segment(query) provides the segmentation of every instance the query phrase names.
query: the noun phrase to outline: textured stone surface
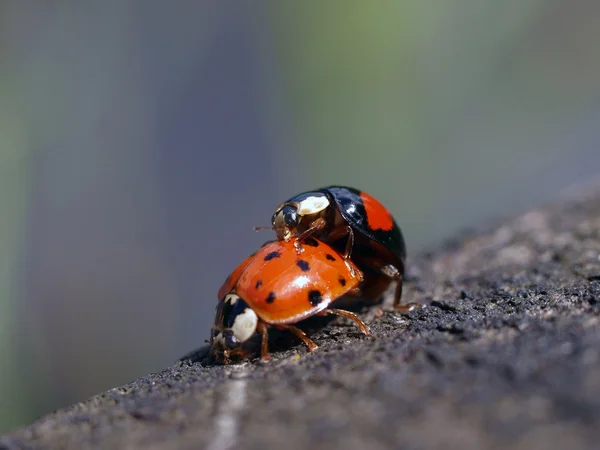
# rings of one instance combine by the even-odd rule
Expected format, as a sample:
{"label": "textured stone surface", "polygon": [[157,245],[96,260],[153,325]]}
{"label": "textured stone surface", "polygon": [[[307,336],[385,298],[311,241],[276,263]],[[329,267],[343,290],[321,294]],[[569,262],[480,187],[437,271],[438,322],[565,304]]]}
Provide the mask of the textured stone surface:
{"label": "textured stone surface", "polygon": [[380,318],[375,307],[362,310],[375,336],[366,338],[342,318],[310,332],[321,348],[311,355],[293,341],[286,349],[274,353],[272,363],[251,362],[227,367],[209,365],[200,349],[193,362],[181,363],[52,414],[0,438],[0,448],[214,449],[243,448],[304,448],[389,449],[535,449],[598,448],[600,426],[600,185],[594,184],[552,204],[485,231],[460,236],[435,252],[410,258],[405,300],[425,302],[428,306],[404,316],[387,310]]}

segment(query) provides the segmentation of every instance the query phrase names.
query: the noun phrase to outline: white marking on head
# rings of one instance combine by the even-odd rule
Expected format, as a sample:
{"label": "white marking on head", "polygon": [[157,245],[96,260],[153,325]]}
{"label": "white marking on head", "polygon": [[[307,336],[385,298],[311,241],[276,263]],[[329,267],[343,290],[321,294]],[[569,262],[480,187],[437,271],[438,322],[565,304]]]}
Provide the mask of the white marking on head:
{"label": "white marking on head", "polygon": [[315,214],[324,210],[329,206],[329,201],[326,196],[310,196],[299,202],[298,207],[298,215],[302,216]]}
{"label": "white marking on head", "polygon": [[258,318],[256,314],[252,309],[248,307],[245,311],[237,316],[234,321],[232,328],[233,334],[238,341],[242,343],[249,339],[255,332],[257,327],[258,322]]}
{"label": "white marking on head", "polygon": [[219,332],[218,334],[214,336],[213,340],[213,344],[216,345],[221,348],[225,348],[225,340],[222,332]]}
{"label": "white marking on head", "polygon": [[224,301],[225,303],[229,302],[232,306],[236,304],[237,301],[240,297],[238,295],[230,293],[225,296]]}

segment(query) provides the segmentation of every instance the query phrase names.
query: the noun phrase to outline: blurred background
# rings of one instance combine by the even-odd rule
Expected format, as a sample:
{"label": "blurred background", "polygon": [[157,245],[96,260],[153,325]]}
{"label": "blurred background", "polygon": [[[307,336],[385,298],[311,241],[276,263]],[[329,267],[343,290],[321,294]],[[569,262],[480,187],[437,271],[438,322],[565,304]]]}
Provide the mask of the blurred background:
{"label": "blurred background", "polygon": [[327,184],[348,184],[368,191],[389,206],[406,235],[409,254],[432,247],[455,231],[550,200],[563,188],[600,171],[600,1],[478,0],[369,2],[203,1],[108,0],[101,2],[48,1],[34,3],[8,0],[0,5],[0,432],[22,425],[47,412],[164,367],[202,344],[211,327],[218,288],[232,269],[272,234],[253,232],[253,226],[268,225],[275,206],[293,194]]}

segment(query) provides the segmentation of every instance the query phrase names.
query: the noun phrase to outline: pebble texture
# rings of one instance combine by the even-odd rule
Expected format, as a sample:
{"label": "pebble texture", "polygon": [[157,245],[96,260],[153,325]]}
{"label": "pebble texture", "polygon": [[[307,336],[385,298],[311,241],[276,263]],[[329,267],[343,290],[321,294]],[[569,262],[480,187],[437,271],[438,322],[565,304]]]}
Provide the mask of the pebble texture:
{"label": "pebble texture", "polygon": [[42,448],[163,449],[332,449],[496,449],[531,450],[599,448],[600,432],[600,183],[565,195],[555,203],[484,231],[464,234],[431,253],[410,258],[404,299],[424,303],[428,306],[405,315],[387,310],[379,316],[377,306],[360,310],[373,332],[373,338],[364,337],[348,320],[338,318],[326,324],[312,324],[311,335],[321,348],[310,355],[296,341],[281,339],[270,363],[250,362],[224,367],[209,364],[204,346],[185,361],[46,416],[30,425],[0,437],[0,449]]}

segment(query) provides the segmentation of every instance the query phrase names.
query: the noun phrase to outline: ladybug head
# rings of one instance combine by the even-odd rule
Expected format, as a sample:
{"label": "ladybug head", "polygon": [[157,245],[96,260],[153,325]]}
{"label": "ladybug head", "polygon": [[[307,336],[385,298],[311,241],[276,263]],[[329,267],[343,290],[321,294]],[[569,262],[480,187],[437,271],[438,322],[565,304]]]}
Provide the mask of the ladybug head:
{"label": "ladybug head", "polygon": [[326,211],[330,204],[329,200],[325,194],[321,192],[308,192],[294,197],[280,206],[272,216],[272,225],[277,234],[277,238],[288,241],[291,237],[297,234],[298,228],[305,217],[311,222]]}
{"label": "ladybug head", "polygon": [[231,293],[226,295],[219,301],[214,325],[211,331],[211,350],[214,357],[227,363],[230,357],[242,352],[241,345],[250,339],[255,332],[258,324],[258,317],[254,311],[236,294]]}
{"label": "ladybug head", "polygon": [[285,204],[281,207],[280,207],[272,217],[272,224],[277,234],[278,239],[283,239],[287,241],[293,234],[298,224],[298,219],[297,206],[290,204]]}

